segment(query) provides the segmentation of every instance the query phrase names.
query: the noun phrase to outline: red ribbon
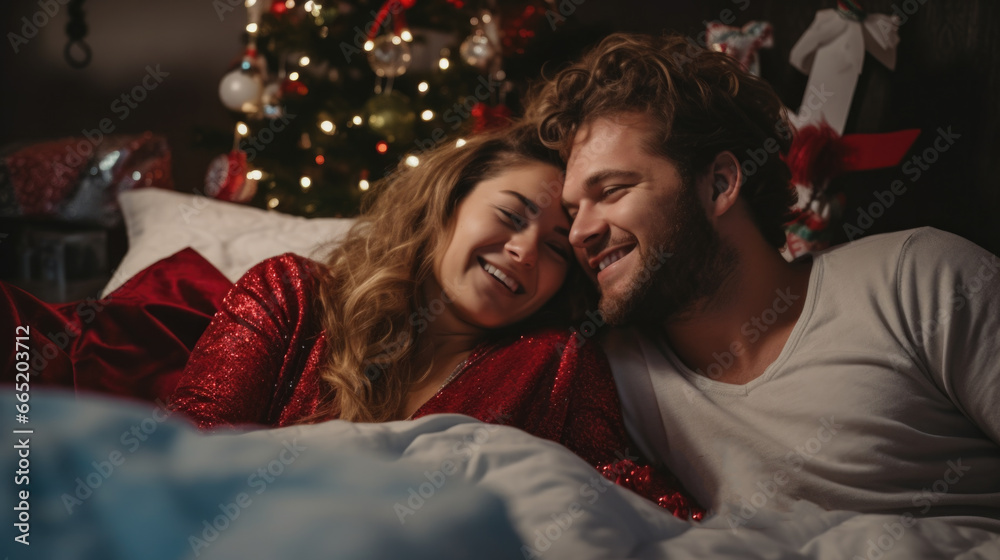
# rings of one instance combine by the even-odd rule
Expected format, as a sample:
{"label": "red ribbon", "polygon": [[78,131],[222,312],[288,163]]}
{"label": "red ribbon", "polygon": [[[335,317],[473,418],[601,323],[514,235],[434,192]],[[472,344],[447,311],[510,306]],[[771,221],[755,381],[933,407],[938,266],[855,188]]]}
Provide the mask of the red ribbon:
{"label": "red ribbon", "polygon": [[843,171],[858,171],[885,168],[898,165],[920,134],[920,129],[907,129],[895,132],[872,134],[852,134],[846,135],[841,139],[846,150],[843,162]]}
{"label": "red ribbon", "polygon": [[394,31],[398,34],[404,26],[402,18],[402,12],[412,7],[416,2],[416,0],[387,0],[380,9],[377,14],[367,38],[369,40],[374,40],[383,24],[390,14],[390,12],[399,12],[400,16],[396,21],[394,27]]}
{"label": "red ribbon", "polygon": [[818,126],[810,125],[797,131],[785,160],[791,170],[793,183],[821,188],[826,182],[846,172],[870,170],[891,167],[899,164],[920,133],[920,129],[910,129],[889,133],[851,134],[841,137],[825,121]]}

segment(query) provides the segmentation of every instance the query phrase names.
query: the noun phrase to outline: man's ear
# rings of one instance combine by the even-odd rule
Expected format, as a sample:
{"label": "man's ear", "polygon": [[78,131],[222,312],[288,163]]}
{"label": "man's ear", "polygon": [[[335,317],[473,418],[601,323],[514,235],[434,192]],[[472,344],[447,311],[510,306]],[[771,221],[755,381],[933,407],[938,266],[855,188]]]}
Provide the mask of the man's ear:
{"label": "man's ear", "polygon": [[720,216],[729,210],[738,199],[743,180],[742,170],[738,159],[729,151],[723,151],[716,155],[708,169],[708,175],[712,191],[710,204],[709,208],[713,216]]}

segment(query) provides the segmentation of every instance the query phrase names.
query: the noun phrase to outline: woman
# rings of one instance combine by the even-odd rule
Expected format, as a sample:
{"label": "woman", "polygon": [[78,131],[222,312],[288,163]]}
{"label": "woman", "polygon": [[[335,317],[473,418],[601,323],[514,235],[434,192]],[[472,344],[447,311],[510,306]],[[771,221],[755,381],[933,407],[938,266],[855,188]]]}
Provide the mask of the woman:
{"label": "woman", "polygon": [[568,236],[569,221],[560,204],[561,172],[557,155],[538,144],[531,126],[474,137],[461,147],[448,146],[432,151],[417,168],[405,167],[376,187],[377,197],[324,265],[288,253],[255,266],[234,287],[195,348],[170,406],[191,416],[203,429],[230,424],[286,425],[335,418],[353,421],[391,421],[445,412],[466,414],[484,421],[509,425],[560,443],[608,474],[631,480],[632,487],[686,518],[692,507],[670,479],[651,476],[652,470],[617,459],[631,447],[624,429],[609,368],[597,344],[579,344],[569,329],[539,328],[543,322],[569,317],[570,299],[581,292]]}

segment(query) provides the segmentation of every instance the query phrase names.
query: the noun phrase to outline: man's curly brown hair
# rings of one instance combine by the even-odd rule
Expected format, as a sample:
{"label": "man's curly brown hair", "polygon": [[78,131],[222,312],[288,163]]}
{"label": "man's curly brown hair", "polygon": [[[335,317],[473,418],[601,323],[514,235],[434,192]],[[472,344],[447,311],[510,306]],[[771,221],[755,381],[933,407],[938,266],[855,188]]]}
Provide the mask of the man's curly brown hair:
{"label": "man's curly brown hair", "polygon": [[796,198],[789,169],[778,153],[787,153],[791,139],[791,128],[780,100],[768,83],[746,72],[732,57],[700,47],[679,35],[659,37],[622,33],[610,35],[585,56],[537,88],[527,110],[527,119],[537,124],[541,140],[567,158],[578,128],[596,119],[629,112],[643,113],[653,124],[655,133],[646,139],[649,152],[673,161],[688,186],[705,171],[719,152],[730,151],[740,160],[745,180],[741,192],[765,241],[778,248],[785,244],[784,227]]}

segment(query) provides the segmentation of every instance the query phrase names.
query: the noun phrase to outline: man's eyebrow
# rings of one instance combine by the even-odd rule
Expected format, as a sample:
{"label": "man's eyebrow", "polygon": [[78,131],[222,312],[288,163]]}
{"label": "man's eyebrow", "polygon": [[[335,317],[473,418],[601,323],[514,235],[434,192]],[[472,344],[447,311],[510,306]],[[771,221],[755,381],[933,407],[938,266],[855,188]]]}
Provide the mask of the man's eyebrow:
{"label": "man's eyebrow", "polygon": [[639,181],[641,174],[637,172],[633,171],[618,169],[606,169],[591,174],[586,180],[584,186],[588,190],[600,185],[611,179],[624,179],[630,181]]}
{"label": "man's eyebrow", "polygon": [[505,190],[501,192],[515,197],[523,203],[529,212],[536,214],[540,212],[539,207],[532,201],[523,195],[515,191]]}

